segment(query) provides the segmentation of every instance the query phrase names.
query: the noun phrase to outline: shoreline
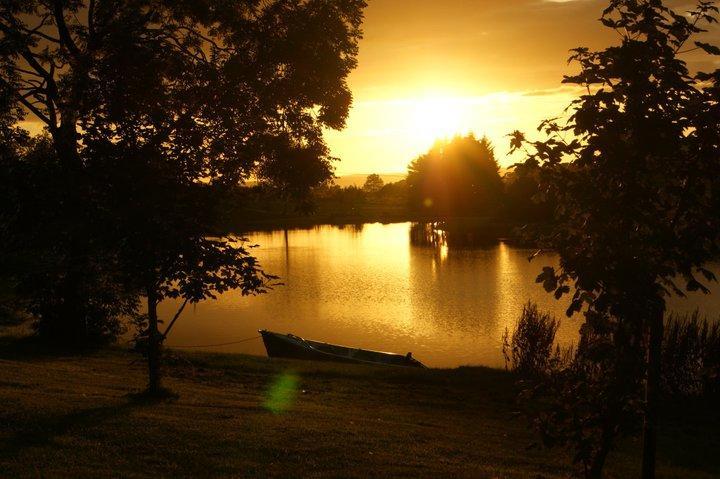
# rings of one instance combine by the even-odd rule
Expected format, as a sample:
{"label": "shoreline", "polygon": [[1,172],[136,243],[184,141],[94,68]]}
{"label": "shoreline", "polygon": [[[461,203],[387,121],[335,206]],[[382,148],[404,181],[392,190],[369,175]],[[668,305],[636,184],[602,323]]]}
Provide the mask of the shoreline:
{"label": "shoreline", "polygon": [[301,229],[311,229],[316,227],[329,226],[343,227],[376,224],[397,224],[401,223],[422,224],[443,223],[456,227],[472,229],[486,228],[499,233],[495,235],[498,240],[514,238],[513,230],[522,226],[521,224],[515,224],[485,217],[468,216],[456,217],[440,217],[405,215],[378,215],[374,216],[345,214],[343,215],[322,215],[277,217],[227,223],[223,228],[233,231],[253,232],[258,231],[273,231]]}

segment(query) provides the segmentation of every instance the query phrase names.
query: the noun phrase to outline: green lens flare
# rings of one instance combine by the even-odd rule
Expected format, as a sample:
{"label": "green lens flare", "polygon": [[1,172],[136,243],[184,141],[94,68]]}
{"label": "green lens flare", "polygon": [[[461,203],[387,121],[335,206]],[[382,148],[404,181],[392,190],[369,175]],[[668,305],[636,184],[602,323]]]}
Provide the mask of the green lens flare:
{"label": "green lens flare", "polygon": [[298,376],[292,373],[283,373],[277,378],[268,391],[266,399],[264,403],[264,407],[275,414],[279,414],[284,412],[291,408],[295,399],[299,382]]}

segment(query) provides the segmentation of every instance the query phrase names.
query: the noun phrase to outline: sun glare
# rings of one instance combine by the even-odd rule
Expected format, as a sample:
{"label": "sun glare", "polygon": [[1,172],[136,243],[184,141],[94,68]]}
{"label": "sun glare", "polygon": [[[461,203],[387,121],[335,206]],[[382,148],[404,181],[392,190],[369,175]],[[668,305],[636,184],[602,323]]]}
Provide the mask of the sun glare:
{"label": "sun glare", "polygon": [[449,97],[438,97],[421,98],[412,101],[411,114],[409,118],[410,130],[420,143],[431,143],[438,139],[451,137],[460,134],[464,134],[470,131],[468,118],[469,114],[469,106],[463,98]]}

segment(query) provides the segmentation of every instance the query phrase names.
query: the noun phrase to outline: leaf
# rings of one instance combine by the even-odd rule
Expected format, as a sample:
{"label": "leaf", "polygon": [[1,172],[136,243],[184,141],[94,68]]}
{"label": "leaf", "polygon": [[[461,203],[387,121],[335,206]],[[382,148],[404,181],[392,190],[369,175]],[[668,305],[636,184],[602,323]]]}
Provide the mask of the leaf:
{"label": "leaf", "polygon": [[566,285],[555,290],[555,294],[554,295],[557,300],[561,299],[562,296],[570,292],[570,287]]}
{"label": "leaf", "polygon": [[705,294],[709,294],[709,289],[707,288],[699,282],[694,278],[690,278],[687,283],[686,287],[688,291],[693,292],[700,290],[701,291]]}
{"label": "leaf", "polygon": [[536,279],[536,283],[542,283],[544,289],[548,292],[552,292],[556,290],[558,281],[557,277],[555,273],[554,268],[550,267],[544,267],[542,272]]}
{"label": "leaf", "polygon": [[554,278],[548,278],[543,284],[544,289],[548,292],[550,292],[554,291],[557,287],[557,280]]}
{"label": "leaf", "polygon": [[704,268],[698,268],[699,272],[704,276],[707,281],[713,282],[717,282],[717,278],[715,274],[712,272]]}
{"label": "leaf", "polygon": [[572,301],[570,305],[566,311],[566,315],[571,318],[576,312],[580,312],[582,307],[582,301],[578,299],[579,300],[576,300]]}
{"label": "leaf", "polygon": [[510,143],[511,147],[511,151],[513,151],[522,148],[523,143],[525,142],[525,137],[523,133],[517,130],[512,133],[508,135],[511,139]]}
{"label": "leaf", "polygon": [[720,56],[720,49],[716,46],[707,43],[701,42],[695,41],[697,42],[694,42],[696,46],[702,49],[707,53],[712,55],[716,55]]}
{"label": "leaf", "polygon": [[553,267],[549,267],[545,266],[547,267],[543,267],[543,272],[538,275],[536,279],[536,283],[541,283],[545,281],[548,277],[554,277],[555,273],[554,274],[554,269]]}

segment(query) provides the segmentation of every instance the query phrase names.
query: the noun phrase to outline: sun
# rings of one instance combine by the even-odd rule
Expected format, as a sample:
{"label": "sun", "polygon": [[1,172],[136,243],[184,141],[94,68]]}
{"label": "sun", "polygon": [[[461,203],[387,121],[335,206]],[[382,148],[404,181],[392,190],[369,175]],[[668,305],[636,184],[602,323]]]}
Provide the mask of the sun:
{"label": "sun", "polygon": [[468,119],[469,115],[469,107],[465,99],[458,97],[443,96],[421,97],[412,101],[410,106],[409,129],[420,143],[431,143],[438,139],[449,138],[456,135],[468,133],[471,129]]}

